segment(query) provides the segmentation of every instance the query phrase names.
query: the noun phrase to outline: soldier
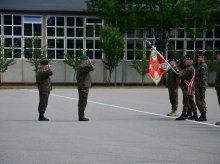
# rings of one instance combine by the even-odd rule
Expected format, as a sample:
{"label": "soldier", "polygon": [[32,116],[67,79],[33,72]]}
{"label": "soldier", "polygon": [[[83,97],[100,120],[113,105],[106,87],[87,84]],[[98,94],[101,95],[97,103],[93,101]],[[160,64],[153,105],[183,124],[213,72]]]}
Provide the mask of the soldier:
{"label": "soldier", "polygon": [[171,117],[177,116],[178,99],[178,93],[179,77],[179,70],[176,64],[176,62],[174,58],[172,56],[169,60],[170,65],[171,65],[176,72],[175,72],[170,69],[169,69],[168,73],[167,82],[167,87],[168,89],[170,102],[172,106],[171,112],[166,115],[169,116],[173,116]]}
{"label": "soldier", "polygon": [[[219,106],[220,104],[220,52],[217,52],[216,56],[217,62],[216,74],[215,87],[217,94]],[[219,125],[220,127],[220,121],[215,123],[217,124],[215,125]]]}
{"label": "soldier", "polygon": [[181,81],[181,88],[183,92],[183,108],[182,113],[180,117],[176,118],[176,120],[186,120],[187,118],[187,114],[189,106],[192,110],[193,114],[194,115],[188,118],[188,119],[192,120],[196,120],[198,119],[196,105],[194,101],[194,87],[193,83],[195,75],[195,70],[193,66],[193,57],[186,55],[184,58],[185,70],[184,68],[180,75]]}
{"label": "soldier", "polygon": [[195,92],[196,104],[201,114],[197,121],[207,121],[206,116],[206,109],[205,94],[207,85],[208,69],[205,59],[205,55],[207,55],[203,52],[198,55],[198,65],[196,70],[195,81]]}
{"label": "soldier", "polygon": [[39,121],[49,121],[49,119],[45,117],[44,118],[44,114],[46,110],[48,104],[48,100],[50,92],[52,89],[50,77],[51,75],[52,77],[53,73],[51,69],[51,65],[49,64],[48,60],[41,60],[40,63],[40,68],[36,75],[36,82],[38,87],[39,93],[39,104],[38,108],[39,114]]}
{"label": "soldier", "polygon": [[88,94],[89,92],[89,88],[91,88],[91,82],[90,71],[92,71],[94,70],[93,66],[91,62],[91,60],[89,60],[88,56],[84,55],[83,54],[80,58],[81,63],[77,68],[77,77],[76,75],[78,90],[79,95],[78,106],[78,113],[79,121],[89,121],[89,119],[87,118],[85,118],[84,114],[87,103]]}

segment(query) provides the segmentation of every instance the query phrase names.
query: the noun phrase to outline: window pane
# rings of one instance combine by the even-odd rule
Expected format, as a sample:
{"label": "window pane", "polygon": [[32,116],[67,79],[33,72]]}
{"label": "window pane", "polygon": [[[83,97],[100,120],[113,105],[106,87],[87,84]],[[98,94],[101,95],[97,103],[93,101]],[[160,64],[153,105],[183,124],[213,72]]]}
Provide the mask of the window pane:
{"label": "window pane", "polygon": [[21,48],[21,39],[19,38],[14,38],[14,43],[17,48]]}
{"label": "window pane", "polygon": [[134,40],[128,40],[127,43],[127,49],[134,49]]}
{"label": "window pane", "polygon": [[77,28],[76,31],[76,37],[83,37],[83,28]]}
{"label": "window pane", "polygon": [[57,36],[64,36],[64,28],[57,28]]}
{"label": "window pane", "polygon": [[86,49],[93,49],[93,40],[86,40]]}
{"label": "window pane", "polygon": [[12,51],[9,49],[4,49],[4,54],[6,58],[12,58]]}
{"label": "window pane", "polygon": [[64,40],[62,39],[57,39],[56,42],[56,47],[59,48],[64,48]]}
{"label": "window pane", "polygon": [[211,48],[212,50],[213,46],[213,41],[206,41],[206,48]]}
{"label": "window pane", "polygon": [[93,37],[93,26],[91,25],[87,25],[86,28],[86,37]]}
{"label": "window pane", "polygon": [[10,26],[4,26],[4,35],[12,35],[12,27]]}
{"label": "window pane", "polygon": [[216,26],[215,29],[215,38],[220,38],[220,26]]}
{"label": "window pane", "polygon": [[203,42],[201,41],[196,41],[196,49],[199,50],[203,49]]}
{"label": "window pane", "polygon": [[177,32],[177,37],[180,38],[184,38],[184,29],[178,29]]}
{"label": "window pane", "polygon": [[27,39],[26,37],[25,42],[25,48],[32,48],[32,39],[27,38],[29,39]]}
{"label": "window pane", "polygon": [[95,31],[95,37],[99,37],[99,35],[100,37],[99,32],[102,26],[98,25],[96,25],[95,28],[94,33]]}
{"label": "window pane", "polygon": [[74,48],[74,40],[67,40],[67,48]]}
{"label": "window pane", "polygon": [[74,26],[75,25],[74,21],[74,17],[67,17],[67,26]]}
{"label": "window pane", "polygon": [[55,59],[55,50],[48,50],[48,57],[54,59]]}
{"label": "window pane", "polygon": [[100,50],[96,51],[95,52],[95,59],[102,59],[102,51]]}
{"label": "window pane", "polygon": [[194,41],[188,41],[187,44],[187,50],[194,50]]}
{"label": "window pane", "polygon": [[183,41],[177,41],[176,44],[176,49],[181,50],[183,50]]}
{"label": "window pane", "polygon": [[12,47],[12,38],[5,38],[5,47]]}
{"label": "window pane", "polygon": [[14,52],[14,58],[21,58],[21,49],[15,49]]}
{"label": "window pane", "polygon": [[64,55],[63,52],[65,51],[61,50],[57,50],[56,53],[57,60],[58,59],[64,59]]}
{"label": "window pane", "polygon": [[41,17],[29,16],[25,16],[24,19],[24,23],[43,23],[41,21]]}
{"label": "window pane", "polygon": [[220,41],[215,41],[215,49],[216,49],[220,50]]}
{"label": "window pane", "polygon": [[41,24],[34,24],[34,36],[41,36]]}
{"label": "window pane", "polygon": [[87,23],[100,23],[101,24],[102,23],[102,19],[96,18],[87,18]]}
{"label": "window pane", "polygon": [[212,30],[207,30],[206,33],[206,38],[213,38],[213,34]]}
{"label": "window pane", "polygon": [[48,39],[48,43],[46,44],[48,44],[48,48],[55,48],[55,39]]}
{"label": "window pane", "polygon": [[82,27],[84,25],[83,20],[83,18],[76,18],[76,26],[81,26]]}
{"label": "window pane", "polygon": [[41,39],[34,39],[34,48],[41,48]]}
{"label": "window pane", "polygon": [[47,17],[47,26],[55,26],[55,17]]}
{"label": "window pane", "polygon": [[67,36],[70,37],[74,37],[74,28],[67,28]]}
{"label": "window pane", "polygon": [[100,49],[100,40],[95,40],[95,49]]}
{"label": "window pane", "polygon": [[79,49],[83,49],[83,40],[76,40],[76,48]]}
{"label": "window pane", "polygon": [[24,27],[24,35],[27,36],[32,36],[32,24],[25,24]]}
{"label": "window pane", "polygon": [[93,59],[93,51],[90,50],[86,52],[88,53],[86,55],[90,58],[88,59]]}
{"label": "window pane", "polygon": [[55,36],[55,28],[47,28],[47,36]]}
{"label": "window pane", "polygon": [[16,27],[15,25],[14,30],[14,35],[17,36],[21,36],[21,27]]}
{"label": "window pane", "polygon": [[14,25],[21,25],[21,16],[14,16],[13,19]]}
{"label": "window pane", "polygon": [[134,55],[132,51],[128,51],[127,54],[127,59],[130,60],[134,60]]}
{"label": "window pane", "polygon": [[64,17],[57,17],[56,22],[57,20],[56,25],[59,26],[64,26]]}
{"label": "window pane", "polygon": [[4,25],[12,25],[12,16],[6,15],[4,17]]}

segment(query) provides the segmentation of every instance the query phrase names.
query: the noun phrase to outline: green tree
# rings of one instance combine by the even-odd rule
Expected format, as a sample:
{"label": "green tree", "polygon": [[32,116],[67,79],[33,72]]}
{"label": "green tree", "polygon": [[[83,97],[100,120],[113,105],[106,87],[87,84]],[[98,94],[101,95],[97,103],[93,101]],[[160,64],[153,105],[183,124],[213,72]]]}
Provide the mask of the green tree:
{"label": "green tree", "polygon": [[135,50],[135,54],[136,60],[132,61],[132,63],[131,67],[135,69],[142,77],[142,85],[143,87],[144,80],[145,74],[146,76],[146,71],[148,63],[148,61],[146,57],[146,54],[142,53],[144,52],[140,50]]}
{"label": "green tree", "polygon": [[76,70],[79,64],[80,64],[80,60],[79,58],[82,53],[83,55],[83,51],[81,51],[83,50],[79,51],[79,53],[73,54],[64,53],[64,60],[63,62],[68,65],[74,70],[74,74],[73,81],[75,81],[76,75]]}
{"label": "green tree", "polygon": [[[44,59],[50,60],[49,55],[47,55],[47,50],[46,46],[42,47],[41,46],[41,40],[39,38],[35,37],[28,39],[25,40],[24,54],[28,61],[34,68],[35,74],[38,71],[39,67],[39,61],[42,60],[46,60]],[[35,48],[36,47],[38,48]]]}
{"label": "green tree", "polygon": [[[87,0],[87,5],[90,11],[104,18],[107,22],[112,24],[120,28],[120,30],[125,32],[134,29],[143,28],[153,33],[155,40],[155,44],[158,50],[163,52],[165,55],[172,29],[180,27],[192,32],[193,27],[198,27],[202,31],[207,28],[209,28],[214,24],[206,23],[219,13],[220,1],[218,0],[119,0]],[[195,30],[192,36],[196,37],[197,33],[196,34]]]}
{"label": "green tree", "polygon": [[12,52],[14,48],[15,47],[11,47],[11,48],[6,50],[5,48],[4,50],[4,45],[2,42],[0,49],[0,86],[2,86],[2,77],[3,73],[7,71],[8,67],[14,64],[15,64],[14,58],[8,59],[7,60],[7,56],[11,56]]}
{"label": "green tree", "polygon": [[110,86],[110,84],[111,76],[113,71],[118,65],[119,61],[123,58],[124,45],[124,41],[122,36],[118,28],[116,28],[111,25],[101,29],[100,32],[101,47],[105,55],[104,59],[102,60],[106,69],[109,71],[108,81]]}

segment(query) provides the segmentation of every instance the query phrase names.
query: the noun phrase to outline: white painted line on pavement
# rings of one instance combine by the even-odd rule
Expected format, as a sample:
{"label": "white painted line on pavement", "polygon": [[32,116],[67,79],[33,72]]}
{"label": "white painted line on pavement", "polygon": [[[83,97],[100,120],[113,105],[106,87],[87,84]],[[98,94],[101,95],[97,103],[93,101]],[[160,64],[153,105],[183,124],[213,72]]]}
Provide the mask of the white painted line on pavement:
{"label": "white painted line on pavement", "polygon": [[[130,111],[141,113],[157,116],[164,117],[168,118],[175,119],[175,117],[170,117],[165,115],[149,112],[144,111],[130,108],[114,105],[104,103],[93,101],[88,100],[89,103],[97,104],[107,106],[116,108],[123,109]],[[199,124],[207,125],[215,127],[218,127],[219,129],[220,126],[205,122],[201,122],[190,120],[184,120],[187,121]],[[53,96],[67,99],[76,100],[78,101],[78,98],[69,97],[55,94],[50,93],[52,94],[49,95]],[[34,90],[22,89],[24,90],[32,92],[37,92],[37,93],[39,92]]]}

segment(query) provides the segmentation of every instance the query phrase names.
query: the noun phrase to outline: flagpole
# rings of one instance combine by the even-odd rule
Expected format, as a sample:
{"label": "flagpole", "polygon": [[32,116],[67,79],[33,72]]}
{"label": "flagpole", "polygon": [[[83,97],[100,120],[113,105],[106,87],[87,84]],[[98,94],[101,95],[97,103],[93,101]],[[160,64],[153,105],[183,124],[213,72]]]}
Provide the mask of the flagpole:
{"label": "flagpole", "polygon": [[160,53],[160,51],[159,53],[154,45],[153,47],[153,45],[150,41],[146,40],[151,47],[152,48],[158,53],[156,54],[159,54],[162,59],[167,63],[174,73],[175,72],[177,75],[178,73],[176,71],[169,63]]}

